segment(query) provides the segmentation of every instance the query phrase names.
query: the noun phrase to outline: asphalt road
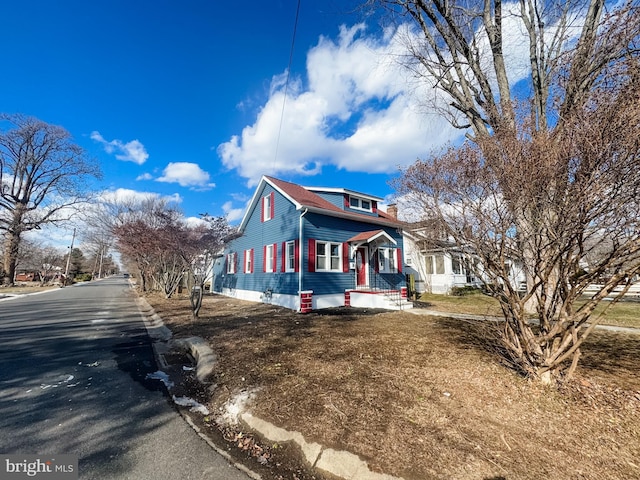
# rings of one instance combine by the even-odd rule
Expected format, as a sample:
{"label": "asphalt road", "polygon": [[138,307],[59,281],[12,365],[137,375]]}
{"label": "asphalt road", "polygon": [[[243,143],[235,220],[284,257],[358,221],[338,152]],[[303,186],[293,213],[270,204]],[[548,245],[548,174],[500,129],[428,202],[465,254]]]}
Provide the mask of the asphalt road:
{"label": "asphalt road", "polygon": [[180,479],[247,480],[248,476],[235,468],[208,446],[177,413],[158,380],[145,380],[146,375],[157,370],[149,340],[128,282],[122,276],[0,302],[0,454],[73,454],[79,456],[79,478],[84,479]]}

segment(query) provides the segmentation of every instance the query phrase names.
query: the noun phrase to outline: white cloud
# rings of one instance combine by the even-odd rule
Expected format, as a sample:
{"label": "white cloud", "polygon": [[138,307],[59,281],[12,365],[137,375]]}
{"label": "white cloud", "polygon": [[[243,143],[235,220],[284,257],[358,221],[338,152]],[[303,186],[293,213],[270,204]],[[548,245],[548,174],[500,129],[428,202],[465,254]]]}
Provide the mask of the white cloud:
{"label": "white cloud", "polygon": [[152,180],[153,178],[153,176],[149,173],[144,173],[135,178],[137,181],[146,180]]}
{"label": "white cloud", "polygon": [[[234,169],[247,180],[248,186],[255,186],[263,174],[315,174],[325,165],[330,164],[342,169],[369,172],[393,172],[462,137],[465,131],[453,128],[434,106],[442,105],[444,110],[448,102],[443,93],[430,86],[423,76],[418,78],[401,65],[407,43],[421,36],[407,24],[375,34],[369,33],[363,23],[350,27],[342,27],[337,38],[320,37],[318,43],[307,52],[306,83],[300,78],[291,78],[285,103],[284,94],[285,74],[273,76],[268,98],[256,114],[255,121],[217,147],[218,154],[227,168]],[[510,83],[514,85],[529,75],[528,41],[520,19],[511,12],[520,8],[517,2],[508,2],[503,8],[505,15],[503,26],[508,45],[505,55]],[[477,37],[478,47],[490,52],[485,32],[479,30]],[[549,25],[550,34],[558,27]]]}
{"label": "white cloud", "polygon": [[176,183],[184,187],[199,187],[203,189],[207,189],[215,187],[215,183],[209,183],[210,177],[209,173],[201,169],[200,166],[194,163],[184,162],[170,162],[165,169],[164,169],[162,177],[157,178],[157,182]]}
{"label": "white cloud", "polygon": [[182,203],[182,197],[178,194],[164,195],[154,192],[146,192],[122,188],[103,191],[98,200],[107,203],[114,203],[123,204],[128,202],[137,203],[152,198],[161,198],[173,203]]}
{"label": "white cloud", "polygon": [[311,175],[317,173],[323,165],[332,164],[345,170],[372,172],[393,172],[401,165],[408,165],[421,156],[457,137],[460,133],[438,117],[425,115],[417,101],[423,93],[410,84],[406,70],[392,60],[392,54],[400,49],[400,35],[387,31],[381,38],[366,35],[365,25],[360,24],[350,28],[342,27],[336,41],[321,36],[317,45],[308,52],[307,59],[308,88],[303,89],[301,79],[293,79],[290,83],[285,105],[284,116],[281,120],[284,98],[283,75],[273,77],[270,97],[258,113],[254,124],[244,128],[241,134],[218,146],[218,153],[227,168],[237,170],[240,175],[248,179],[248,186],[254,186],[263,174],[293,173]]}
{"label": "white cloud", "polygon": [[149,156],[144,146],[140,141],[136,139],[125,143],[120,140],[116,139],[109,141],[105,140],[103,136],[97,131],[93,131],[90,136],[91,139],[102,144],[105,150],[109,154],[115,154],[116,159],[124,161],[130,161],[140,165],[145,163]]}
{"label": "white cloud", "polygon": [[233,208],[232,202],[228,201],[223,204],[222,209],[225,214],[227,221],[231,224],[240,220],[243,218],[246,207],[238,208]]}

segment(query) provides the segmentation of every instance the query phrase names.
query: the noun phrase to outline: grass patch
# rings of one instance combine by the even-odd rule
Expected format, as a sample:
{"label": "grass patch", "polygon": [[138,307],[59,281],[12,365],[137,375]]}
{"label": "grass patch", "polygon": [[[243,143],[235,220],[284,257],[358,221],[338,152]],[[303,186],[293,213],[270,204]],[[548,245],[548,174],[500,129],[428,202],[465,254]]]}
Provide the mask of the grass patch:
{"label": "grass patch", "polygon": [[[502,312],[497,299],[479,292],[459,296],[430,294],[425,293],[420,297],[420,301],[427,303],[435,310],[452,313],[494,316],[501,316]],[[600,324],[605,325],[640,328],[640,301],[624,300],[613,304],[608,301],[601,302],[593,313],[591,318],[598,318]],[[584,303],[587,299],[576,302],[576,309]]]}
{"label": "grass patch", "polygon": [[478,315],[501,316],[502,312],[500,308],[499,302],[494,298],[477,291],[463,295],[442,295],[425,293],[418,299],[422,302],[428,303],[434,309],[443,312]]}

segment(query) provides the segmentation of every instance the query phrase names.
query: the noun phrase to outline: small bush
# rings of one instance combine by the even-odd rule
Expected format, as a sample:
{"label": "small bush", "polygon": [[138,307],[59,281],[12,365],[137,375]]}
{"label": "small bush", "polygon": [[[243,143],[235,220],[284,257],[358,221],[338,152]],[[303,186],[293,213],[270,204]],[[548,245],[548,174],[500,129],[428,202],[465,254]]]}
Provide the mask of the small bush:
{"label": "small bush", "polygon": [[80,282],[91,281],[92,279],[92,275],[89,273],[85,273],[74,276],[74,280],[76,282]]}
{"label": "small bush", "polygon": [[481,292],[481,289],[477,287],[473,286],[463,286],[459,287],[452,287],[450,293],[453,296],[464,296],[479,293]]}

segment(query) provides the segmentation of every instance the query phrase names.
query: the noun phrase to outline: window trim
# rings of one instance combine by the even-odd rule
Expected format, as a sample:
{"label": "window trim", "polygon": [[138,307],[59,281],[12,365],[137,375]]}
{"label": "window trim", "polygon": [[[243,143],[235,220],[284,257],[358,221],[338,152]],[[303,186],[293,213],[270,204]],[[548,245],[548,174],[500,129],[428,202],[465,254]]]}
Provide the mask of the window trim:
{"label": "window trim", "polygon": [[[336,242],[316,240],[315,243],[315,272],[343,272],[343,242]],[[337,247],[337,255],[332,255],[331,248],[332,246]],[[332,259],[337,259],[337,268],[332,268]],[[323,259],[324,268],[320,267],[320,260]],[[319,249],[322,245],[323,249],[322,254],[319,254]]]}
{"label": "window trim", "polygon": [[[296,271],[297,264],[296,257],[296,243],[295,239],[290,241],[284,242],[283,256],[285,267],[283,271],[288,273]],[[290,264],[293,263],[293,265]]]}
{"label": "window trim", "polygon": [[[374,203],[372,200],[356,196],[349,195],[349,199],[348,204],[350,209],[365,211],[365,212],[374,213]],[[363,206],[364,201],[369,204],[368,208]],[[356,201],[357,205],[352,205],[354,200]]]}
{"label": "window trim", "polygon": [[246,249],[244,252],[244,273],[250,274],[249,273],[254,273],[254,250],[252,249]]}
{"label": "window trim", "polygon": [[274,192],[271,192],[267,195],[263,196],[261,202],[262,206],[261,213],[261,221],[264,222],[268,221],[274,218],[275,210],[275,197]]}
{"label": "window trim", "polygon": [[237,260],[237,254],[236,252],[232,252],[228,254],[227,255],[227,264],[226,273],[229,274],[236,274],[237,272],[236,262]]}
{"label": "window trim", "polygon": [[277,270],[276,259],[277,261],[277,244],[268,244],[264,245],[263,252],[264,256],[263,261],[263,272],[268,273],[275,273]]}
{"label": "window trim", "polygon": [[377,272],[382,273],[400,273],[401,269],[398,263],[400,257],[399,248],[393,247],[379,247],[377,250]]}

